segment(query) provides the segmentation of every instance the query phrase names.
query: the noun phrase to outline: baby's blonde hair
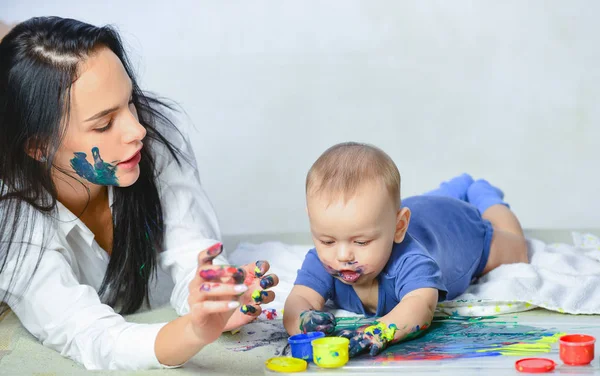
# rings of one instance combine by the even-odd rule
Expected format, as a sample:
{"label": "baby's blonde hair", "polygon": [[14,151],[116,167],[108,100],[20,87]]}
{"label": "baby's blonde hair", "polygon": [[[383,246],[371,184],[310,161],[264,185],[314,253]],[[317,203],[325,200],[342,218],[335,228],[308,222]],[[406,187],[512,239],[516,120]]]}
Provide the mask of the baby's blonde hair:
{"label": "baby's blonde hair", "polygon": [[307,174],[306,183],[306,195],[325,193],[333,195],[338,194],[343,195],[344,202],[352,198],[362,183],[380,181],[384,184],[391,197],[396,208],[400,208],[400,189],[401,177],[396,165],[387,153],[372,145],[353,142],[345,142],[333,146],[326,150],[315,162]]}

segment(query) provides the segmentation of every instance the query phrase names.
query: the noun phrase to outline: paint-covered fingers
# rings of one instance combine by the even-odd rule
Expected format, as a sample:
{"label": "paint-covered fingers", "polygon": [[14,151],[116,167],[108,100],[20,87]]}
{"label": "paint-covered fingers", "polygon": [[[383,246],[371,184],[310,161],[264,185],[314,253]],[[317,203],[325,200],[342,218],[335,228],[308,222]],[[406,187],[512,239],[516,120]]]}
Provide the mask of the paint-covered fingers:
{"label": "paint-covered fingers", "polygon": [[274,287],[278,285],[279,281],[279,279],[277,275],[273,274],[269,274],[261,278],[259,283],[261,288],[265,290]]}
{"label": "paint-covered fingers", "polygon": [[242,267],[246,272],[246,279],[245,284],[250,285],[261,279],[270,269],[270,265],[267,261],[263,260],[259,260],[254,263],[247,264]]}
{"label": "paint-covered fingers", "polygon": [[356,336],[358,334],[356,330],[346,329],[339,331],[335,336],[342,337],[349,339],[349,340]]}
{"label": "paint-covered fingers", "polygon": [[375,356],[379,354],[386,346],[381,346],[377,344],[372,344],[369,352],[370,356]]}
{"label": "paint-covered fingers", "polygon": [[349,356],[352,357],[357,355],[367,350],[372,357],[378,354],[386,348],[390,342],[394,340],[395,333],[397,328],[395,324],[391,324],[387,326],[382,322],[377,322],[377,324],[369,326],[362,330],[357,331],[354,337],[350,338],[349,351]]}
{"label": "paint-covered fingers", "polygon": [[202,282],[199,287],[199,291],[204,295],[208,297],[224,297],[228,296],[237,298],[248,290],[247,286],[243,284],[239,284],[235,285],[229,284],[218,283]]}
{"label": "paint-covered fingers", "polygon": [[242,303],[238,310],[234,311],[223,329],[223,332],[236,330],[247,324],[248,324],[255,320],[261,313],[261,309],[255,305],[247,303],[246,304]]}
{"label": "paint-covered fingers", "polygon": [[369,353],[372,357],[378,354],[387,347],[388,341],[380,335],[373,335],[369,333],[366,333],[362,336],[368,341]]}
{"label": "paint-covered fingers", "polygon": [[249,293],[244,296],[243,303],[250,304],[267,304],[272,302],[275,298],[275,293],[271,291],[264,291],[276,286],[279,282],[278,276],[274,274],[270,274],[266,275],[270,267],[269,262],[262,260],[260,260],[253,264],[247,264],[242,267],[246,272],[245,284],[249,287]]}
{"label": "paint-covered fingers", "polygon": [[[266,290],[275,286],[279,283],[279,278],[274,274],[270,274],[263,277],[258,281],[258,285],[260,289],[253,290],[251,296],[252,302],[256,304],[267,304],[273,302],[275,298],[275,293],[272,291],[266,291]],[[256,282],[252,284],[254,287],[257,283]]]}
{"label": "paint-covered fingers", "polygon": [[246,273],[245,273],[244,269],[233,266],[223,265],[219,266],[205,265],[199,268],[198,275],[202,281],[206,282],[210,282],[230,284],[236,284],[234,285],[244,284],[245,277]]}
{"label": "paint-covered fingers", "polygon": [[223,252],[223,244],[219,242],[202,251],[198,255],[198,266],[207,265],[211,265],[213,260]]}
{"label": "paint-covered fingers", "polygon": [[259,278],[265,275],[270,268],[270,263],[269,265],[268,261],[262,260],[258,260],[260,261],[256,261],[254,269],[254,276],[258,278]]}
{"label": "paint-covered fingers", "polygon": [[240,307],[239,311],[247,316],[248,316],[256,318],[257,317],[261,314],[262,310],[259,306],[251,304],[244,304]]}
{"label": "paint-covered fingers", "polygon": [[275,298],[275,293],[271,291],[259,290],[254,290],[252,293],[251,297],[253,302],[257,304],[267,304],[272,302]]}
{"label": "paint-covered fingers", "polygon": [[300,313],[300,323],[299,328],[302,333],[313,332],[323,332],[326,334],[330,334],[334,332],[336,323],[335,321],[335,317],[332,313],[328,312],[319,311],[313,310],[307,310]]}
{"label": "paint-covered fingers", "polygon": [[223,313],[227,312],[232,311],[240,306],[240,303],[236,300],[204,300],[195,303],[192,307],[194,311],[201,310],[202,314]]}
{"label": "paint-covered fingers", "polygon": [[350,339],[349,348],[349,357],[354,357],[364,352],[370,348],[371,344],[370,340],[364,336],[364,333],[360,333]]}
{"label": "paint-covered fingers", "polygon": [[[219,303],[215,306],[222,308],[224,310],[211,311],[207,311],[207,313],[216,312],[227,312],[223,303],[231,303],[231,307],[235,308],[239,307],[240,298],[247,290],[247,286],[241,284],[233,285],[235,284],[216,283],[201,281],[201,284],[190,284],[190,293],[188,297],[188,302],[190,307],[194,306],[201,303],[210,302]],[[209,308],[210,307],[215,305],[212,303],[208,303]]]}
{"label": "paint-covered fingers", "polygon": [[381,352],[386,346],[387,342],[379,336],[375,336],[371,334],[367,333],[359,333],[350,339],[349,350],[349,356],[353,357],[362,353],[369,350],[370,355],[374,356]]}

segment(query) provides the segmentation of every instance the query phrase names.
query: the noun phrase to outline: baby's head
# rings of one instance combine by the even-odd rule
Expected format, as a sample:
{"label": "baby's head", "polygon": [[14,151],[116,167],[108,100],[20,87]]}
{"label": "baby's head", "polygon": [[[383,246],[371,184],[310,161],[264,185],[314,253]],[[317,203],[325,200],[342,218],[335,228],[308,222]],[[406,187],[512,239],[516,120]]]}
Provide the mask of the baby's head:
{"label": "baby's head", "polygon": [[371,282],[382,271],[390,256],[394,242],[400,243],[404,238],[410,218],[410,211],[400,206],[400,174],[394,162],[385,152],[371,145],[350,142],[334,145],[323,153],[312,166],[307,176],[306,187],[307,209],[314,243],[320,259],[330,274],[348,284],[362,285]]}

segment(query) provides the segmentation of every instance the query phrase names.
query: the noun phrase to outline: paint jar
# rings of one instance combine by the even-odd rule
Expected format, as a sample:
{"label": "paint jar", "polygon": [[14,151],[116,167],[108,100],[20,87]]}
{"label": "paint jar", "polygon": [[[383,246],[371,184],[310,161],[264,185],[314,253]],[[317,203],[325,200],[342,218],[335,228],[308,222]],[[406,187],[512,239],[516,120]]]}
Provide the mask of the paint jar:
{"label": "paint jar", "polygon": [[347,338],[339,337],[326,337],[324,338],[317,339],[312,342],[314,363],[318,366],[324,368],[336,368],[344,366],[348,361],[349,357],[348,353],[349,345],[349,341]]}
{"label": "paint jar", "polygon": [[291,348],[292,357],[305,360],[308,362],[311,362],[313,357],[313,351],[311,343],[314,339],[322,338],[326,335],[322,332],[310,332],[294,335],[288,338],[288,342]]}
{"label": "paint jar", "polygon": [[560,358],[566,365],[588,365],[594,358],[595,339],[593,336],[581,334],[573,334],[569,335],[566,335],[559,338]]}

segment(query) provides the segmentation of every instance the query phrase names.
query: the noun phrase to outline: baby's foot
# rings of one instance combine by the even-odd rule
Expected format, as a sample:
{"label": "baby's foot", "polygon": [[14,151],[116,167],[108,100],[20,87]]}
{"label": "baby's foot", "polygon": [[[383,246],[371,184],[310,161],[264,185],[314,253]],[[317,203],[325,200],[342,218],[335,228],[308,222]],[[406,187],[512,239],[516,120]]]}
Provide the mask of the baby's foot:
{"label": "baby's foot", "polygon": [[504,193],[498,188],[492,185],[487,181],[483,179],[480,179],[471,184],[467,191],[467,201],[476,207],[482,214],[490,207],[494,205],[499,204],[509,207],[507,203],[503,201]]}
{"label": "baby's foot", "polygon": [[439,188],[435,190],[429,192],[424,195],[452,197],[463,201],[467,201],[467,192],[469,188],[474,181],[472,177],[466,173],[462,174],[453,178],[448,181],[441,183]]}

